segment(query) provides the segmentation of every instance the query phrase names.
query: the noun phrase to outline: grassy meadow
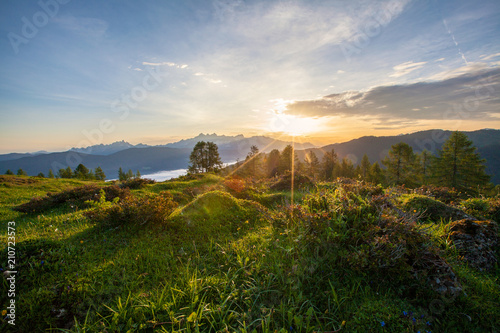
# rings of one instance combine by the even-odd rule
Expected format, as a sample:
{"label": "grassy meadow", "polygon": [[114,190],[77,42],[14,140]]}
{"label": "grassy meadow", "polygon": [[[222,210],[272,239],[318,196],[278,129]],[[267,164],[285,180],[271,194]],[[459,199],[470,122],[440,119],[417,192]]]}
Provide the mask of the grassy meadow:
{"label": "grassy meadow", "polygon": [[[0,296],[2,310],[7,310],[8,301],[7,265],[8,221],[14,221],[16,233],[16,307],[15,328],[4,311],[0,327],[3,332],[323,332],[495,332],[500,330],[500,268],[491,256],[499,258],[498,242],[488,249],[480,248],[472,254],[459,249],[450,234],[450,222],[474,217],[480,221],[500,220],[500,200],[498,196],[467,197],[460,193],[430,187],[411,190],[400,187],[387,188],[349,179],[339,179],[333,182],[296,182],[293,197],[289,187],[290,177],[254,181],[208,174],[155,183],[137,180],[122,183],[12,176],[0,176],[1,255],[0,264],[4,272]],[[491,237],[498,239],[498,226],[490,222]]]}

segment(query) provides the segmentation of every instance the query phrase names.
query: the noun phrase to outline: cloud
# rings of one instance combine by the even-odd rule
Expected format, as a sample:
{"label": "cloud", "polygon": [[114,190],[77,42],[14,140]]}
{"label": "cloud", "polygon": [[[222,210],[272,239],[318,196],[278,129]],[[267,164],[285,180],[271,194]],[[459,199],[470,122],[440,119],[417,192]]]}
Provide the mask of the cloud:
{"label": "cloud", "polygon": [[485,55],[481,56],[480,58],[483,60],[490,60],[494,58],[500,57],[500,53],[495,53],[497,54]]}
{"label": "cloud", "polygon": [[394,121],[399,125],[422,120],[455,119],[483,120],[492,119],[500,115],[500,67],[473,71],[440,81],[421,82],[403,85],[377,86],[365,92],[351,91],[329,95],[317,100],[297,101],[287,106],[287,113],[291,114],[314,117],[329,117],[333,116],[367,118],[374,120],[381,124],[392,125]]}
{"label": "cloud", "polygon": [[409,61],[395,66],[393,68],[395,72],[394,73],[389,76],[391,77],[400,77],[408,74],[414,71],[423,67],[427,62],[422,62],[414,63],[413,61]]}

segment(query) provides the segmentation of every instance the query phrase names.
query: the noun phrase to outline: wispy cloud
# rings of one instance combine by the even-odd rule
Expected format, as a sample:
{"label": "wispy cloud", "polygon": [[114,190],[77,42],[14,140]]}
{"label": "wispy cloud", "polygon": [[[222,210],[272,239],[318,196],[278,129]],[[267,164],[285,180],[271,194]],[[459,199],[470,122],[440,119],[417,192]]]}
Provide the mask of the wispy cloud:
{"label": "wispy cloud", "polygon": [[395,77],[397,78],[408,74],[423,67],[427,62],[420,62],[414,63],[413,61],[409,61],[395,66],[393,68],[395,72],[390,75],[390,77]]}

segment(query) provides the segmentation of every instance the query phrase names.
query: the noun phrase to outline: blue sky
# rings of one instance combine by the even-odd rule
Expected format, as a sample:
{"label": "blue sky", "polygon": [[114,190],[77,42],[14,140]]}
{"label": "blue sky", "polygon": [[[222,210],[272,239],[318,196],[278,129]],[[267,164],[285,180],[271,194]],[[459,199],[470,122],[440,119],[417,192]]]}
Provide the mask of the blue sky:
{"label": "blue sky", "polygon": [[499,89],[500,45],[500,5],[499,1],[416,1],[402,0],[380,1],[245,1],[241,0],[141,1],[97,1],[65,0],[20,1],[6,0],[0,3],[0,100],[0,153],[43,150],[56,151],[73,147],[124,140],[134,143],[162,144],[204,133],[259,135],[301,135],[301,139],[318,144],[344,141],[364,135],[391,135],[433,128],[468,130],[500,127]]}

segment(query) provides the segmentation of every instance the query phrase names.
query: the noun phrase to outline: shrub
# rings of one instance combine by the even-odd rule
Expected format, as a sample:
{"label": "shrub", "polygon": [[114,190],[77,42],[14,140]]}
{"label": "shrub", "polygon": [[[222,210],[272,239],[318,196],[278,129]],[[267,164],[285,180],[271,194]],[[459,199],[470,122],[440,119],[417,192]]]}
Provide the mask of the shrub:
{"label": "shrub", "polygon": [[140,198],[132,196],[128,196],[123,200],[121,200],[116,204],[106,208],[99,208],[86,212],[85,215],[93,221],[106,225],[112,226],[131,225],[158,224],[163,222],[172,212],[176,208],[178,204],[173,200],[172,195],[168,192],[162,192],[157,195],[150,195]]}
{"label": "shrub", "polygon": [[44,197],[34,197],[28,202],[12,208],[16,211],[24,213],[39,213],[56,208],[64,204],[68,204],[72,205],[76,208],[87,207],[86,201],[93,201],[98,202],[100,199],[100,190],[103,190],[108,201],[112,201],[116,198],[123,199],[129,195],[129,191],[115,186],[110,186],[100,187],[94,184],[72,188],[58,193],[49,193]]}
{"label": "shrub", "polygon": [[466,198],[466,194],[458,191],[453,188],[444,187],[440,187],[432,185],[424,185],[414,190],[414,193],[429,196],[434,198],[446,204],[450,204],[458,201],[459,199]]}
{"label": "shrub", "polygon": [[153,184],[156,182],[155,181],[151,179],[139,178],[134,178],[126,180],[120,183],[120,188],[138,189],[143,188],[147,185],[149,184]]}
{"label": "shrub", "polygon": [[238,177],[234,177],[232,178],[226,179],[224,182],[225,187],[232,192],[239,193],[240,193],[244,191],[246,187],[246,181]]}
{"label": "shrub", "polygon": [[[275,183],[270,186],[270,189],[277,191],[287,191],[291,190],[292,176],[290,172],[288,172],[279,178]],[[294,189],[301,189],[310,188],[314,186],[314,182],[307,176],[299,174],[300,173],[295,173],[293,180],[294,180]]]}

